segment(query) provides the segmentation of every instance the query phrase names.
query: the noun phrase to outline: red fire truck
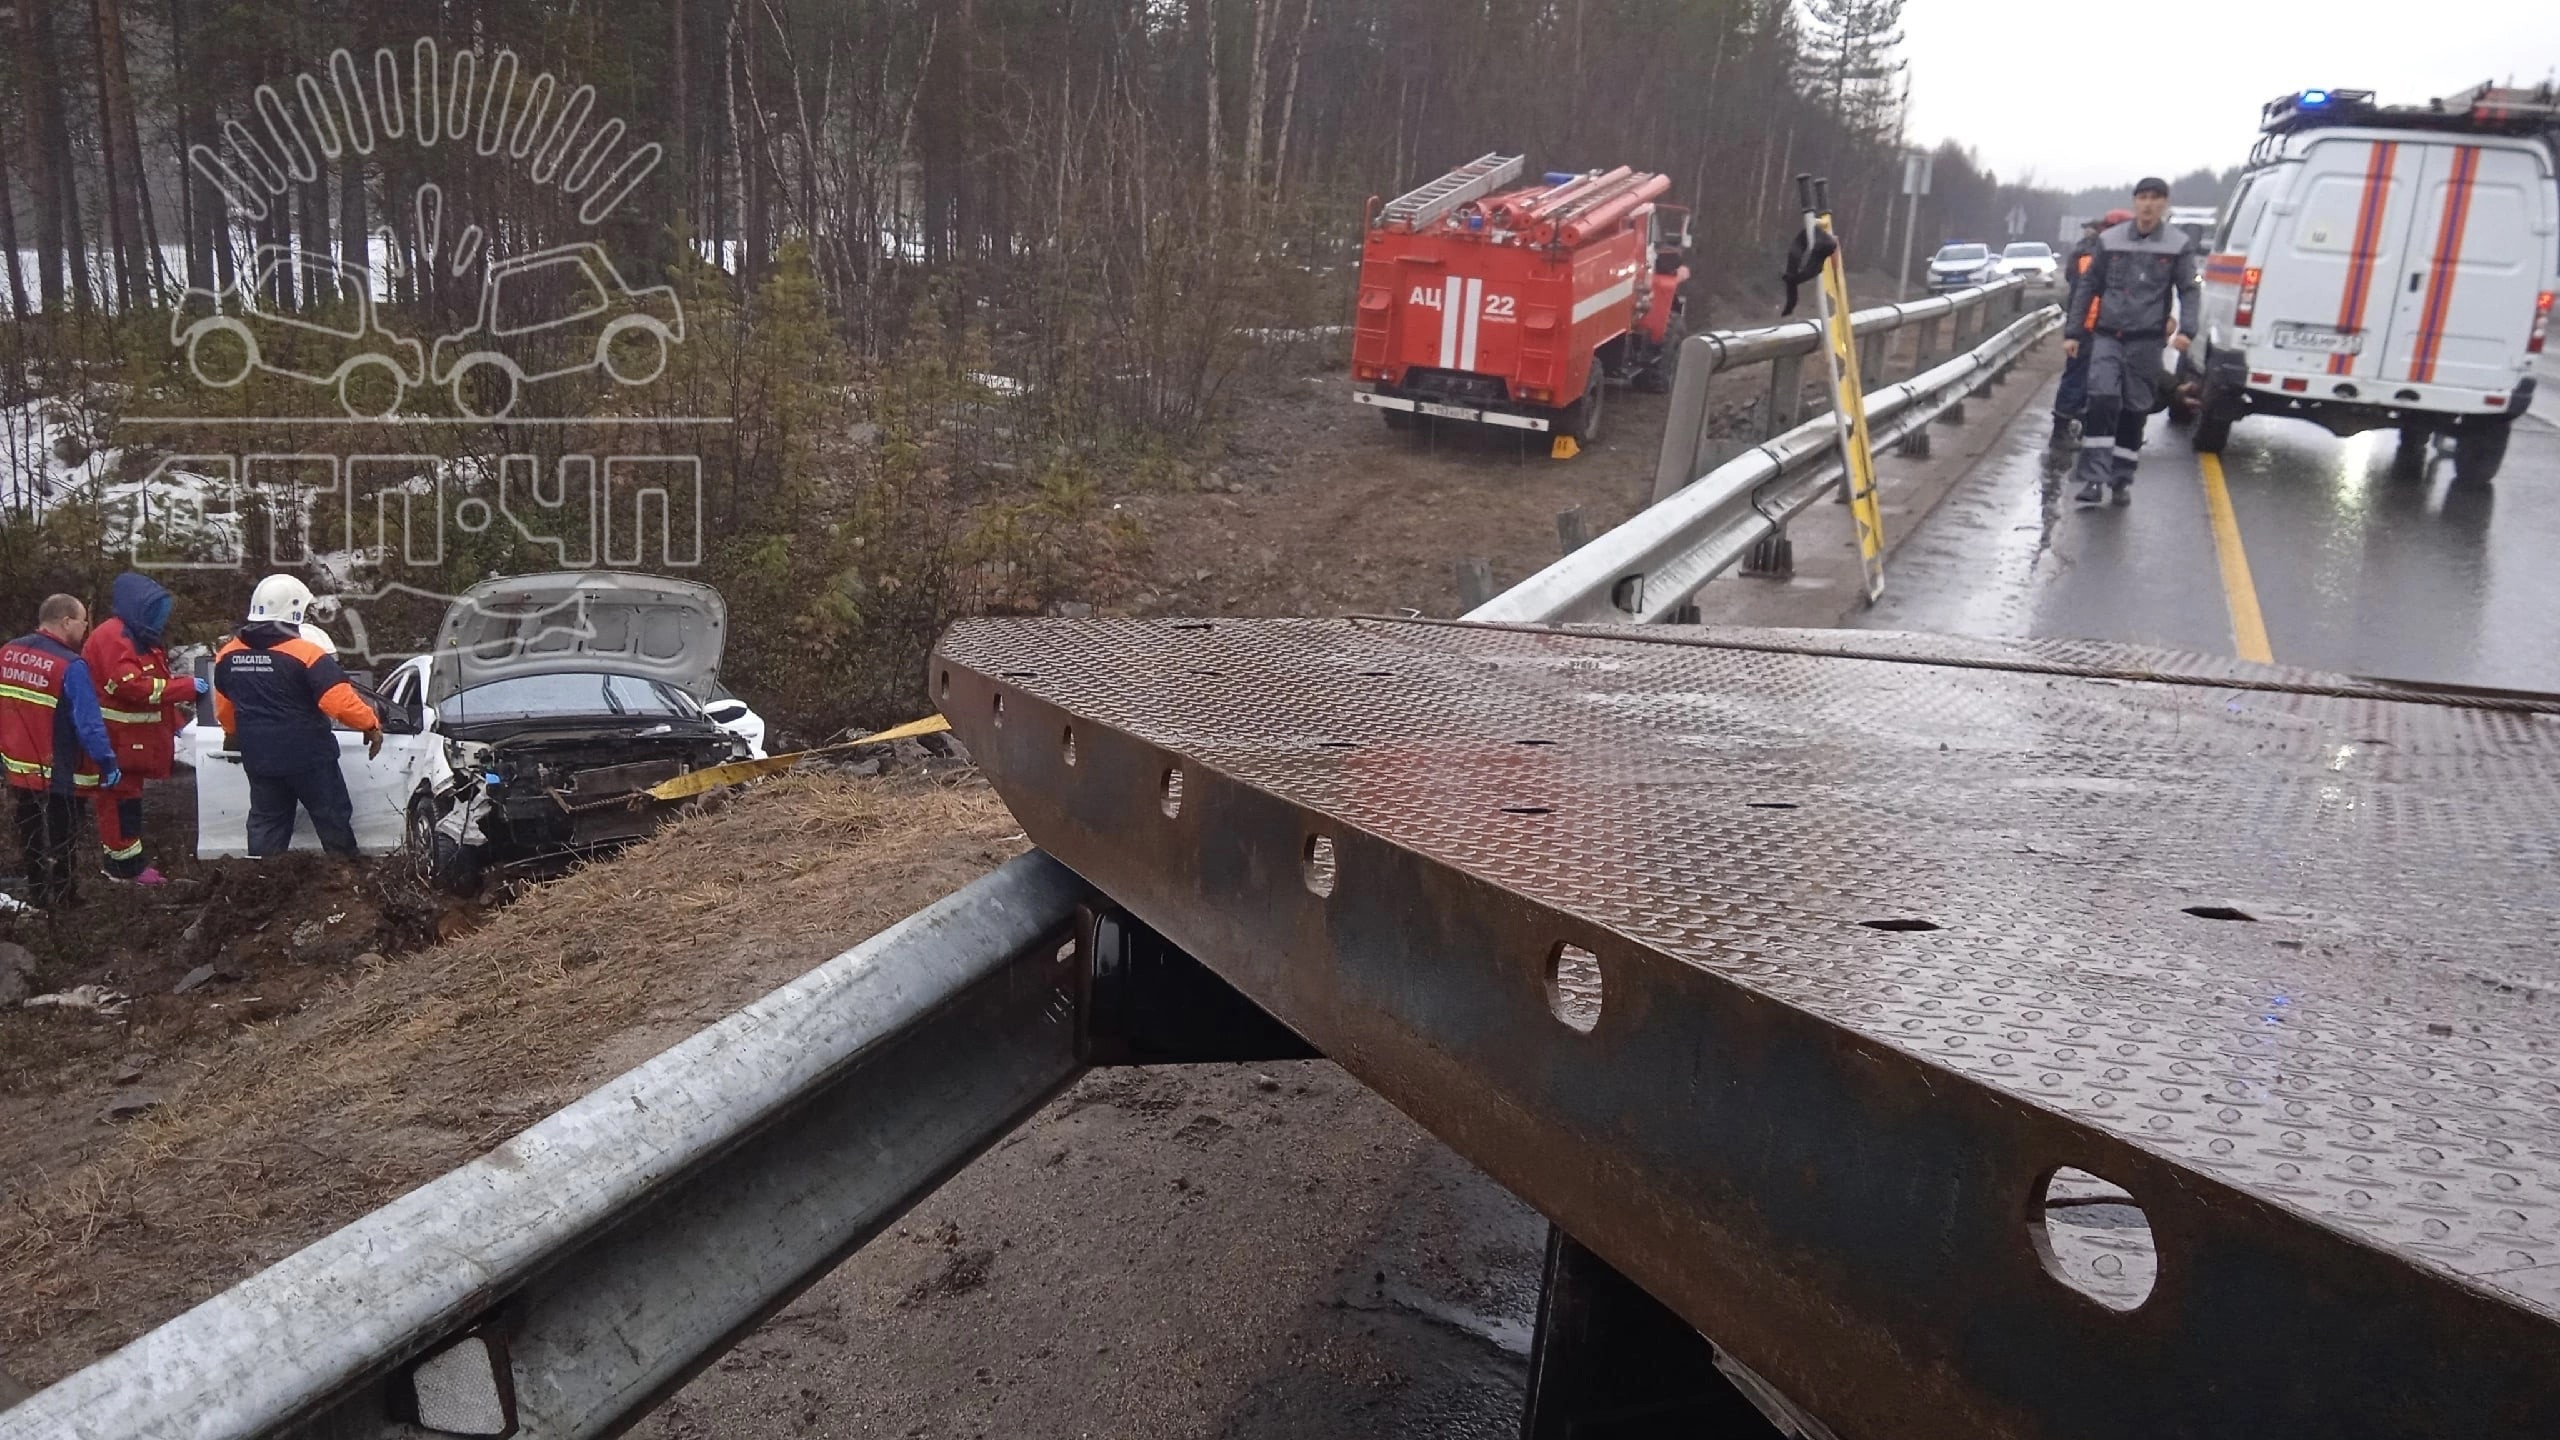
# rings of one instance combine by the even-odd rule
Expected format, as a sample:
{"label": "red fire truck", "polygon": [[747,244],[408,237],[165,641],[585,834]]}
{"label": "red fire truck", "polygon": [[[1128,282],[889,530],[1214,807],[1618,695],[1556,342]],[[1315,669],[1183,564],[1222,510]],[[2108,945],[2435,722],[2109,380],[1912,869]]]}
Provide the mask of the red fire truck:
{"label": "red fire truck", "polygon": [[1690,211],[1658,202],[1668,178],[1621,167],[1603,172],[1546,174],[1539,183],[1520,185],[1522,157],[1489,154],[1378,208],[1369,217],[1355,327],[1355,401],[1379,409],[1390,426],[1408,426],[1420,417],[1479,422],[1593,442],[1599,435],[1606,383],[1616,379],[1650,391],[1666,388],[1680,338]]}

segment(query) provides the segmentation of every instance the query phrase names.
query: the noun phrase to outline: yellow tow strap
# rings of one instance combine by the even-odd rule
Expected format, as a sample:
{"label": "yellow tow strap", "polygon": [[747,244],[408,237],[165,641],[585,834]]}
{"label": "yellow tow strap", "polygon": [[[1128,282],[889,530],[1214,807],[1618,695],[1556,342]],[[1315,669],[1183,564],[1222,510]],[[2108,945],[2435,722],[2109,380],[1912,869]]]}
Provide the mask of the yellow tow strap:
{"label": "yellow tow strap", "polygon": [[696,797],[715,789],[791,769],[803,760],[849,751],[861,747],[945,732],[951,727],[946,717],[935,715],[838,744],[761,759],[740,760],[693,771],[650,787],[645,793],[654,800],[673,801]]}

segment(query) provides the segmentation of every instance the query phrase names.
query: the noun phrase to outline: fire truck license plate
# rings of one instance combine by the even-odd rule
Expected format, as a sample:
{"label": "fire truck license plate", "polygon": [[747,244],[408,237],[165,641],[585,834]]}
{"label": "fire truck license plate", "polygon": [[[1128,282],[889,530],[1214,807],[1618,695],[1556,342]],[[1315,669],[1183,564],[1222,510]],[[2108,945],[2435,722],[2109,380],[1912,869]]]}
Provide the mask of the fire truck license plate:
{"label": "fire truck license plate", "polygon": [[2277,348],[2332,354],[2361,354],[2365,337],[2360,333],[2349,333],[2327,328],[2289,325],[2278,325],[2273,330],[2272,341]]}
{"label": "fire truck license plate", "polygon": [[1468,408],[1428,402],[1417,402],[1417,407],[1422,413],[1438,417],[1465,420],[1475,420],[1479,412]]}

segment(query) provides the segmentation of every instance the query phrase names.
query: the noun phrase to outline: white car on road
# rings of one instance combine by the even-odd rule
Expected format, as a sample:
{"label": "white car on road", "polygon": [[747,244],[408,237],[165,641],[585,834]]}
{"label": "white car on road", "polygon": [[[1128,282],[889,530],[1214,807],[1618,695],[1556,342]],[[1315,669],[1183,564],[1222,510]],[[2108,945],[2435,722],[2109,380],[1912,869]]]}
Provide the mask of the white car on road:
{"label": "white car on road", "polygon": [[1998,277],[1999,262],[1987,245],[1977,242],[1958,242],[1945,245],[1933,256],[1928,266],[1927,285],[1932,292],[1952,291],[1986,283]]}
{"label": "white car on road", "polygon": [[2003,276],[2018,275],[2026,277],[2031,285],[2052,286],[2060,283],[2060,262],[2050,245],[2040,242],[2023,241],[2012,243],[2005,247],[1998,263],[1998,273]]}

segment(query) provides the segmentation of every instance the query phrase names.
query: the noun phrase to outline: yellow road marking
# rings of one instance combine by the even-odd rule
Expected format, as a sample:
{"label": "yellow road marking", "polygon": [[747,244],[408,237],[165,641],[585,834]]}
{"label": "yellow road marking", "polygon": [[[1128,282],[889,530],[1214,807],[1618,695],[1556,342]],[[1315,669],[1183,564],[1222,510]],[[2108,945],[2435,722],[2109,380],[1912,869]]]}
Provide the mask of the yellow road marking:
{"label": "yellow road marking", "polygon": [[2272,664],[2272,653],[2241,536],[2218,454],[2206,453],[2198,456],[2237,653],[2242,660]]}

